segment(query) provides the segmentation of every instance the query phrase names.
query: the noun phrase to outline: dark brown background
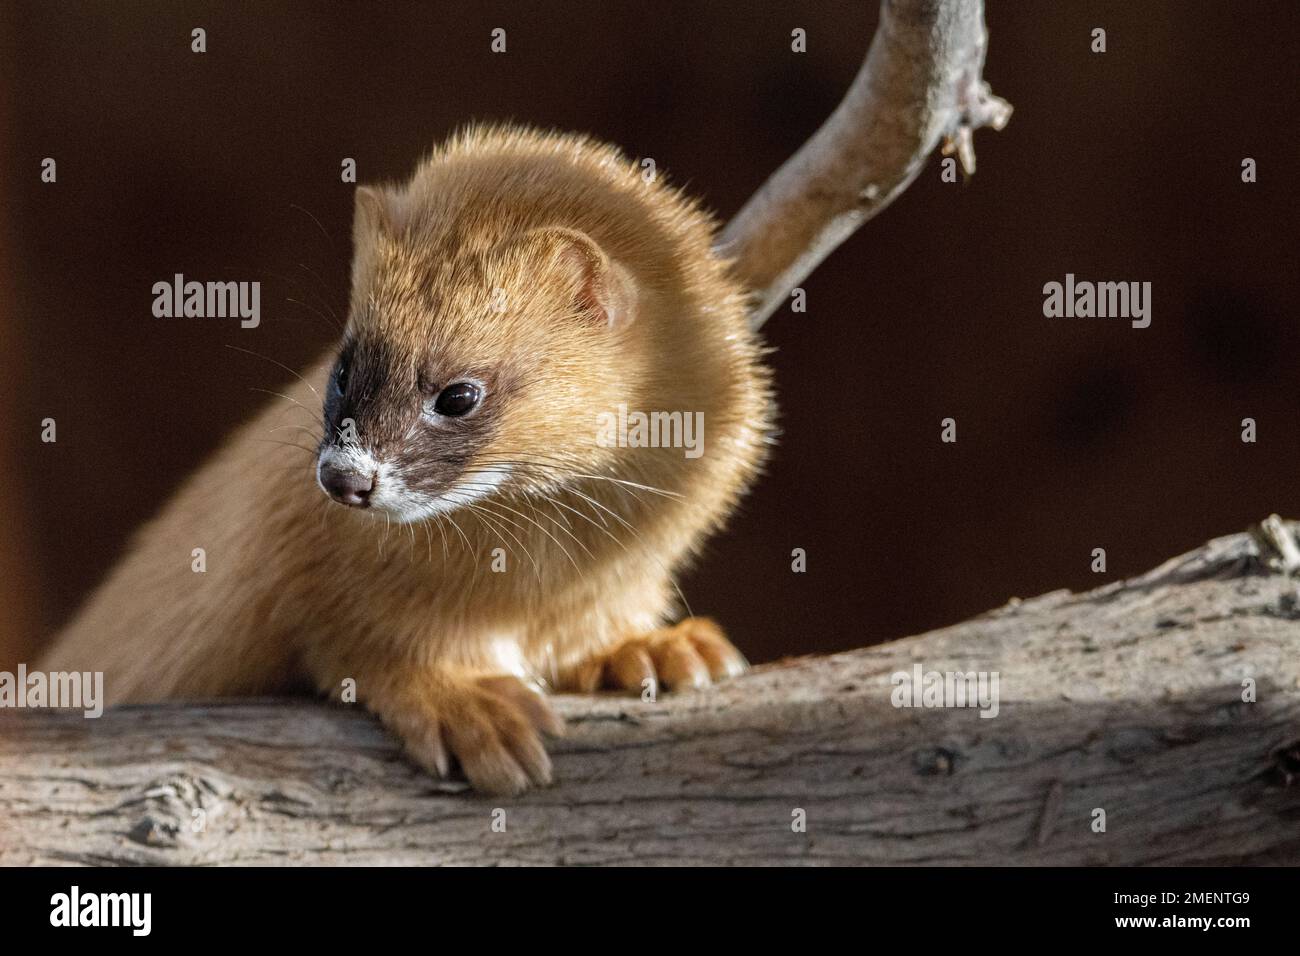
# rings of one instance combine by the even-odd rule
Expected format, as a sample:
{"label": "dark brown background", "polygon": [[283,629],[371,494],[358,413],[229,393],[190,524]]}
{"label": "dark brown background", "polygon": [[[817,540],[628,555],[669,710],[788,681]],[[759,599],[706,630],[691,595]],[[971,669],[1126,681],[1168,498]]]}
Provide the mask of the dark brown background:
{"label": "dark brown background", "polygon": [[[1134,572],[1274,511],[1300,516],[1295,243],[1298,4],[1129,1],[1110,3],[992,3],[987,78],[1017,109],[1006,131],[978,133],[979,173],[967,186],[942,184],[937,159],[896,204],[846,244],[807,282],[808,314],[779,313],[767,327],[781,395],[784,435],[767,476],[685,586],[695,610],[719,616],[753,658],[848,647],[954,622],[1018,595],[1091,586]],[[298,367],[331,340],[329,325],[285,297],[344,307],[352,187],[339,182],[340,159],[355,157],[362,181],[404,177],[433,142],[467,119],[509,119],[588,131],[648,157],[727,217],[828,114],[853,76],[877,21],[871,2],[592,3],[287,4],[4,4],[0,18],[0,110],[4,215],[0,243],[0,475],[1,666],[11,666],[63,621],[121,551],[126,537],[221,439],[288,377],[270,364],[221,346],[238,344]],[[262,327],[245,333],[233,322],[153,319],[151,285],[177,271],[198,279],[262,280]],[[1069,272],[1095,280],[1152,281],[1155,319],[1147,331],[1118,320],[1045,320],[1041,287]],[[1110,574],[1089,573],[1091,548],[1107,548]],[[489,53],[489,31],[508,28],[509,53]],[[57,418],[58,444],[39,443],[39,420]],[[958,419],[958,444],[939,443],[940,419]],[[1107,28],[1109,53],[1088,52],[1092,27]],[[1244,416],[1259,420],[1258,445],[1238,440]],[[38,182],[43,156],[58,160],[57,185]],[[1240,183],[1242,157],[1259,161],[1259,183]],[[192,27],[208,30],[208,53],[189,52]],[[808,30],[809,53],[789,52],[793,27]],[[808,573],[789,571],[793,547],[808,549]]]}

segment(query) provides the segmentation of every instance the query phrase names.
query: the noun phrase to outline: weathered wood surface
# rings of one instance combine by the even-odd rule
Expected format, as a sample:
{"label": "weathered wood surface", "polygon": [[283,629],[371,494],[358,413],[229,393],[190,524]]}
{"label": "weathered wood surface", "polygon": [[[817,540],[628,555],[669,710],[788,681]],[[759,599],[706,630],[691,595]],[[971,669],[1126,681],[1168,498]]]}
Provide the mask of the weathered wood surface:
{"label": "weathered wood surface", "polygon": [[[361,710],[306,702],[267,701],[123,708],[96,720],[47,712],[9,712],[0,723],[0,864],[381,863],[385,864],[1300,863],[1300,597],[1295,579],[1265,569],[1245,534],[1221,538],[1146,575],[1081,595],[1058,591],[925,635],[854,652],[771,664],[718,688],[650,703],[618,697],[558,699],[571,733],[554,747],[557,785],[516,799],[486,798],[412,770],[387,735]],[[927,670],[999,671],[1000,711],[992,720],[971,709],[898,709],[891,705],[891,675],[918,662]],[[1258,702],[1241,701],[1246,677],[1257,681]],[[1093,808],[1105,809],[1106,832],[1093,832]],[[807,831],[792,829],[795,808],[806,811]]]}

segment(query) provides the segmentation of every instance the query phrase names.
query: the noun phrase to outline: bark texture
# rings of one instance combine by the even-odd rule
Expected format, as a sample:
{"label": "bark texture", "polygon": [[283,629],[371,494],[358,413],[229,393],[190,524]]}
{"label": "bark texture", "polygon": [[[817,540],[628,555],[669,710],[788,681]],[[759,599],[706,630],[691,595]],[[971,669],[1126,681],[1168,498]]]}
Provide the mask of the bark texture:
{"label": "bark texture", "polygon": [[[0,864],[363,864],[1219,864],[1300,862],[1300,593],[1262,536],[1222,537],[1141,577],[1080,594],[1063,591],[1008,605],[962,624],[878,647],[769,665],[711,690],[647,702],[615,697],[559,697],[571,731],[554,749],[557,785],[513,800],[480,797],[456,782],[437,782],[406,765],[393,741],[360,709],[293,701],[253,701],[123,708],[95,720],[51,712],[6,712],[0,720]],[[892,675],[919,663],[925,671],[998,671],[999,715],[984,719],[976,709],[894,708]],[[1256,702],[1242,700],[1245,680],[1254,681]],[[1094,831],[1097,809],[1105,811],[1105,832]]]}

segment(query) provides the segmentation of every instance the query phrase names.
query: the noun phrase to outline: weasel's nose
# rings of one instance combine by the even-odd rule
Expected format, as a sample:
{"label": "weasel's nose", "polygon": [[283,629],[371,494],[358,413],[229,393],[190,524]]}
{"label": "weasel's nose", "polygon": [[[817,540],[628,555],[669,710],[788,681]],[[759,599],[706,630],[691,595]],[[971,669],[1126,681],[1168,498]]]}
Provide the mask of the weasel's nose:
{"label": "weasel's nose", "polygon": [[327,464],[320,468],[320,483],[327,493],[336,501],[342,504],[354,507],[366,507],[369,503],[369,497],[374,487],[374,475],[365,476],[351,469],[339,469]]}

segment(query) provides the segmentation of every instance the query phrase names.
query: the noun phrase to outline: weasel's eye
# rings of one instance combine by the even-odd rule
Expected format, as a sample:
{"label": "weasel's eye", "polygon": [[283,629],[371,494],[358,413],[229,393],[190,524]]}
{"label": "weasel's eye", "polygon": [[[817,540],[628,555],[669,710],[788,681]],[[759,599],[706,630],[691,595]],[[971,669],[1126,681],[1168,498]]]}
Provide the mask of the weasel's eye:
{"label": "weasel's eye", "polygon": [[349,364],[346,357],[341,356],[335,368],[334,381],[336,387],[341,394],[345,392],[348,380],[349,368]]}
{"label": "weasel's eye", "polygon": [[465,415],[477,405],[481,398],[481,390],[474,384],[462,382],[450,385],[441,391],[435,400],[434,409],[438,414],[449,417],[459,417]]}

